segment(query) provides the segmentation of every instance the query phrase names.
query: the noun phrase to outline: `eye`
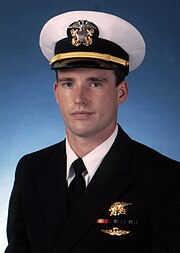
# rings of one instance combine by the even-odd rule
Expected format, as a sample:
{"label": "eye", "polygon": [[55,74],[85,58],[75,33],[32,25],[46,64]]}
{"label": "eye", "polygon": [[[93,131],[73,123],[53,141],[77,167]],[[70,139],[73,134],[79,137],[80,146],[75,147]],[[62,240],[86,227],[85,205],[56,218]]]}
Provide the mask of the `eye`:
{"label": "eye", "polygon": [[73,86],[73,83],[68,81],[69,82],[62,82],[61,84],[63,87],[70,88]]}
{"label": "eye", "polygon": [[91,83],[91,87],[96,87],[94,88],[102,87],[103,86],[102,82],[96,81]]}

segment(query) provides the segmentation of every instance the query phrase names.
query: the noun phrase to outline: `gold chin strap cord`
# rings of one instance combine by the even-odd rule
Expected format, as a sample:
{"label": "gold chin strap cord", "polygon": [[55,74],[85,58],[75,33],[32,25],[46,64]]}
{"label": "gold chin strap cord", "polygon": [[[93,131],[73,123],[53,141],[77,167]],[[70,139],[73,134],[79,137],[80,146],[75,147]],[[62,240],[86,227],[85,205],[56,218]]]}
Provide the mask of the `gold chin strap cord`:
{"label": "gold chin strap cord", "polygon": [[97,59],[101,60],[108,61],[120,64],[126,67],[130,66],[129,65],[129,62],[125,60],[124,59],[109,55],[110,54],[104,54],[93,52],[67,52],[69,53],[64,53],[58,54],[53,57],[50,62],[50,65],[57,61],[61,61],[66,59],[79,58],[86,58]]}

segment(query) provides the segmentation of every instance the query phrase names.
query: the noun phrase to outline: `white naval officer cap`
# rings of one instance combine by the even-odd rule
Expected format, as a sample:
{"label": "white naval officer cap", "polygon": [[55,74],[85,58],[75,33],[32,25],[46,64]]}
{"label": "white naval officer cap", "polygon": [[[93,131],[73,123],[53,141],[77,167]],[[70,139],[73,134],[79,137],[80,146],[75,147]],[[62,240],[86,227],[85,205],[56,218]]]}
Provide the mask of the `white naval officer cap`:
{"label": "white naval officer cap", "polygon": [[120,68],[126,76],[131,71],[136,69],[143,61],[145,54],[145,42],[139,31],[132,25],[119,17],[106,13],[94,11],[71,11],[56,16],[50,19],[43,27],[40,34],[40,47],[44,55],[50,62],[51,69],[67,68],[72,67],[88,67],[110,69]]}

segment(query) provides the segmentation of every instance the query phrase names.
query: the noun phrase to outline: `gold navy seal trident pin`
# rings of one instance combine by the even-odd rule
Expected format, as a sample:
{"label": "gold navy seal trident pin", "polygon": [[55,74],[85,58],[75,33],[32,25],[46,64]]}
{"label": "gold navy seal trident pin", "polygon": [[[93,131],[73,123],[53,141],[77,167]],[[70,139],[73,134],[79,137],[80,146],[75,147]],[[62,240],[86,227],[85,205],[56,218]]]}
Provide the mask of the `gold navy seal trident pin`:
{"label": "gold navy seal trident pin", "polygon": [[126,211],[125,207],[132,204],[132,203],[119,202],[115,202],[110,208],[108,211],[110,211],[110,216],[115,216],[123,214],[123,215],[126,214],[127,210]]}
{"label": "gold navy seal trident pin", "polygon": [[[128,211],[124,208],[127,206],[131,205],[132,203],[119,202],[115,202],[110,208],[108,211],[110,211],[110,216],[125,215],[127,212]],[[111,229],[101,229],[102,232],[113,236],[119,236],[126,235],[130,233],[130,231],[126,230],[119,229],[118,227],[114,227]]]}

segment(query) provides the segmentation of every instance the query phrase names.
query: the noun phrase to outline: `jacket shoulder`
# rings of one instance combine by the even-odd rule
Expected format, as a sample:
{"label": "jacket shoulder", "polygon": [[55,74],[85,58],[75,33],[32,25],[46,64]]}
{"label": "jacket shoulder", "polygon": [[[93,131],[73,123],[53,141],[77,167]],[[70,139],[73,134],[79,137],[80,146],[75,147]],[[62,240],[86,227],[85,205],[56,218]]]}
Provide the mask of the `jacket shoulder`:
{"label": "jacket shoulder", "polygon": [[52,154],[58,150],[61,149],[61,151],[64,147],[65,143],[65,141],[61,141],[61,142],[55,144],[41,149],[25,155],[20,159],[37,158],[35,157],[39,158],[42,157],[46,156],[45,157]]}
{"label": "jacket shoulder", "polygon": [[147,167],[153,167],[155,168],[160,167],[161,169],[170,168],[176,168],[180,169],[180,164],[178,161],[174,160],[147,146],[143,144],[136,141],[132,140],[132,151],[134,162],[135,160],[137,164],[147,165]]}
{"label": "jacket shoulder", "polygon": [[32,168],[37,168],[35,169],[42,167],[42,166],[55,158],[60,157],[64,154],[65,154],[65,141],[63,141],[50,146],[49,146],[34,152],[24,155],[19,161],[17,166],[17,170],[22,167],[28,169],[29,167]]}

